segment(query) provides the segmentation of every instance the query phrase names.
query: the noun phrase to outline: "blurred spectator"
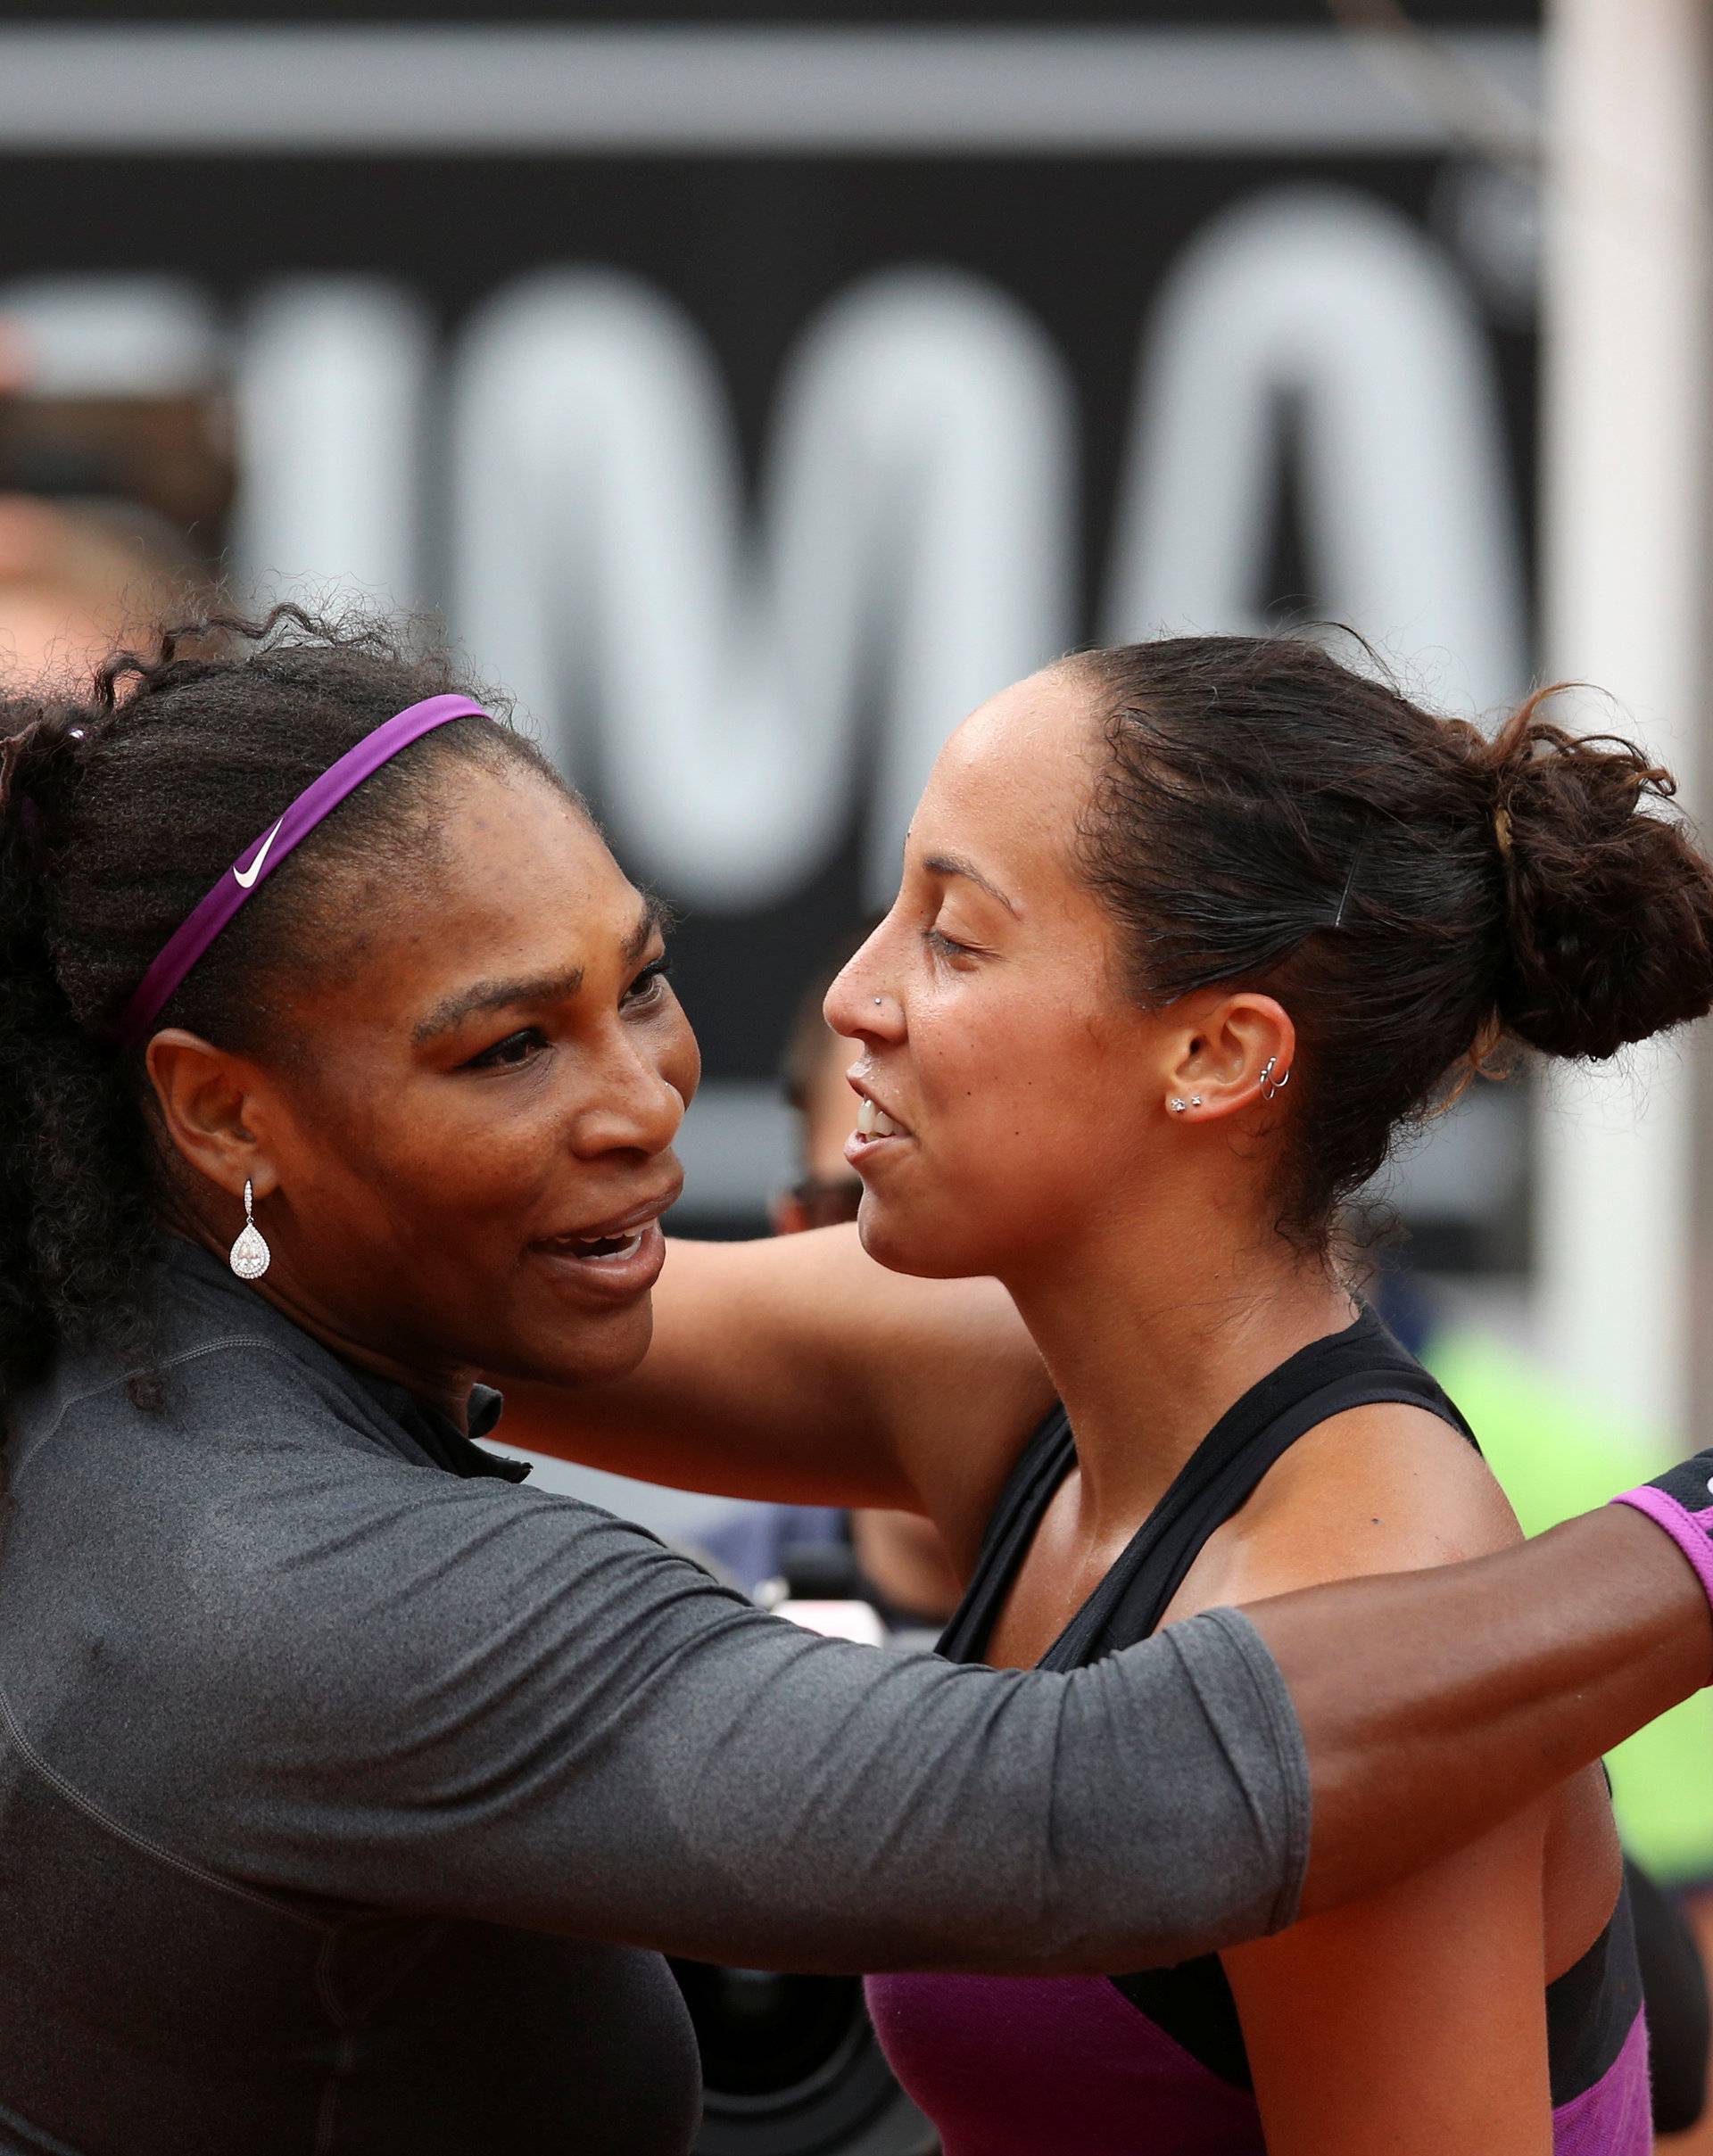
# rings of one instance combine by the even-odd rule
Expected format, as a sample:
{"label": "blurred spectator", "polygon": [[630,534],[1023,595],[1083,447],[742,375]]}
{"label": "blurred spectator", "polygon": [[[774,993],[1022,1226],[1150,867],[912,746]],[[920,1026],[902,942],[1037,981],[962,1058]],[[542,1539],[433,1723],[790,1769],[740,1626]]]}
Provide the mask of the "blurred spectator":
{"label": "blurred spectator", "polygon": [[0,493],[0,686],[46,679],[72,681],[86,676],[116,642],[144,635],[186,607],[194,608],[206,599],[198,564],[188,545],[170,524],[152,511],[114,499],[50,500],[22,493]]}

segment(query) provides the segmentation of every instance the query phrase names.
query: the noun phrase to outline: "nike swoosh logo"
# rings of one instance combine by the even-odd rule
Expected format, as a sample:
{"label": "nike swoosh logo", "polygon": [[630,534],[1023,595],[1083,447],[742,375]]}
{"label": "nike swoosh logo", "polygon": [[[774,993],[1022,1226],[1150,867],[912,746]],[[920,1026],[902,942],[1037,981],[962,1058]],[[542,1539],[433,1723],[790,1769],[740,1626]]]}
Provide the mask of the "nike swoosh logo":
{"label": "nike swoosh logo", "polygon": [[232,872],[237,883],[246,890],[252,888],[260,874],[267,855],[284,820],[283,815],[262,840],[247,870],[234,866]]}

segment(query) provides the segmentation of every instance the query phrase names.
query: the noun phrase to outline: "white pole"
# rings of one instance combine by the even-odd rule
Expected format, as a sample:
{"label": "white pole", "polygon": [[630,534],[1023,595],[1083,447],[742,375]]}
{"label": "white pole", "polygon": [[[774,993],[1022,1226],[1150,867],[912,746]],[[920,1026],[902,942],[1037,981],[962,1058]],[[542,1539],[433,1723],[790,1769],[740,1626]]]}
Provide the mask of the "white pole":
{"label": "white pole", "polygon": [[[1708,335],[1709,129],[1707,0],[1552,0],[1548,12],[1547,228],[1544,293],[1543,580],[1546,672],[1610,690],[1621,709],[1585,703],[1575,713],[1582,727],[1634,733],[1680,775],[1691,801],[1705,803],[1713,775],[1701,751],[1705,651]],[[1680,1043],[1634,1052],[1622,1066],[1555,1077],[1543,1100],[1537,1227],[1539,1318],[1544,1343],[1561,1373],[1621,1409],[1639,1433],[1687,1436],[1692,1425],[1691,1289],[1695,1251],[1693,1051]]]}

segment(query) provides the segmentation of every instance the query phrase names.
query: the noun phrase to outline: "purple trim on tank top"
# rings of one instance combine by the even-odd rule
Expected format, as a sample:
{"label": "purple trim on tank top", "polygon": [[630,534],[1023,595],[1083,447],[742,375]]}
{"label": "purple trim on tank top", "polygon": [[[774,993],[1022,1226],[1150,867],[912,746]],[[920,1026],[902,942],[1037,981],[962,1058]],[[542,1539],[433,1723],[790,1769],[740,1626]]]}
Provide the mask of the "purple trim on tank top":
{"label": "purple trim on tank top", "polygon": [[1644,2014],[1638,2010],[1626,2041],[1610,2067],[1593,2085],[1553,2111],[1554,2156],[1649,2156],[1654,2146],[1648,2059],[1648,2039]]}
{"label": "purple trim on tank top", "polygon": [[[1259,2111],[1252,2095],[1217,2078],[1101,1978],[1030,1978],[887,1975],[867,1978],[868,2008],[882,2049],[902,2086],[939,2129],[946,2156],[1265,2156]],[[1554,2156],[1649,2156],[1652,2144],[1645,2025],[1639,2011],[1618,2055],[1600,2080],[1553,2111]]]}
{"label": "purple trim on tank top", "polygon": [[904,2088],[933,2121],[950,2156],[1263,2156],[1258,2113],[1253,2096],[1221,2080],[1130,2003],[1104,1978],[1038,1978],[890,1975],[867,1979],[868,2009],[882,2049]]}
{"label": "purple trim on tank top", "polygon": [[1610,1501],[1640,1510],[1670,1536],[1692,1566],[1709,1601],[1713,1604],[1713,1507],[1692,1513],[1667,1492],[1651,1484],[1624,1493]]}

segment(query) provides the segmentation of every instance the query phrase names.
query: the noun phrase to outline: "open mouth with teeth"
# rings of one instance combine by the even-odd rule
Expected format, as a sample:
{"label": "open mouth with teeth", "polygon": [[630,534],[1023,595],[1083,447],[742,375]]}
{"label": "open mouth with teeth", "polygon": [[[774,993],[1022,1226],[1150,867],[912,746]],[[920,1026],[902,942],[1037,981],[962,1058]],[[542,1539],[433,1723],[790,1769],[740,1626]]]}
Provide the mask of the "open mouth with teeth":
{"label": "open mouth with teeth", "polygon": [[860,1102],[856,1128],[856,1135],[865,1140],[910,1135],[906,1128],[879,1108],[872,1099],[864,1096]]}
{"label": "open mouth with teeth", "polygon": [[586,1238],[565,1237],[552,1239],[543,1246],[556,1253],[584,1261],[623,1260],[634,1256],[642,1245],[647,1231],[645,1227],[626,1235]]}

